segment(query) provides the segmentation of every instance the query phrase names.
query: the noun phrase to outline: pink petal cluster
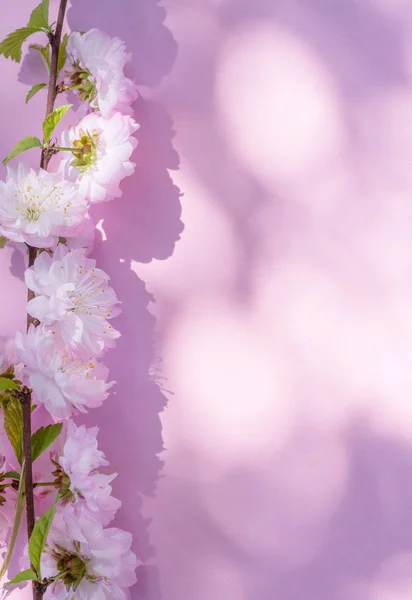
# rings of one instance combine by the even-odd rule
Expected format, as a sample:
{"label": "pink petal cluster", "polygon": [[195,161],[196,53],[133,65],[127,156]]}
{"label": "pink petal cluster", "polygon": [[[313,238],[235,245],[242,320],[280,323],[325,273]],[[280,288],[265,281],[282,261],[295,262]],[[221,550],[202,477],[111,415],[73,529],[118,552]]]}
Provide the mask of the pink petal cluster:
{"label": "pink petal cluster", "polygon": [[58,460],[64,472],[69,476],[71,484],[70,488],[77,502],[84,504],[85,508],[103,525],[107,525],[114,517],[116,511],[121,506],[121,502],[112,496],[111,482],[117,474],[107,475],[97,472],[98,468],[109,465],[103,454],[98,448],[97,438],[98,428],[87,428],[83,426],[77,427],[73,421],[69,421],[66,440],[63,451]]}
{"label": "pink petal cluster", "polygon": [[77,235],[67,238],[67,249],[72,250],[79,248],[84,248],[88,256],[92,251],[94,246],[96,229],[95,224],[91,216],[87,214],[83,222],[81,230],[78,231]]}
{"label": "pink petal cluster", "polygon": [[6,182],[0,181],[0,234],[15,242],[23,242],[38,248],[46,248],[55,246],[60,238],[78,234],[81,229],[88,207],[86,199],[80,193],[79,185],[64,178],[62,174],[50,173],[43,170],[36,171],[21,163],[17,170],[9,167]]}
{"label": "pink petal cluster", "polygon": [[84,249],[69,250],[63,245],[59,245],[52,256],[44,252],[37,257],[33,266],[25,271],[25,283],[37,296],[27,304],[28,313],[46,325],[54,328],[66,345],[82,356],[99,356],[106,347],[112,347],[120,334],[110,323],[111,319],[120,313],[117,299],[113,289],[108,285],[109,275],[96,267],[96,261],[87,257]]}
{"label": "pink petal cluster", "polygon": [[[67,76],[75,83],[79,82],[84,84],[85,100],[89,102],[92,108],[97,109],[105,118],[109,118],[117,111],[127,115],[131,113],[131,105],[137,97],[137,89],[135,84],[124,75],[124,68],[130,59],[130,54],[126,53],[124,42],[117,38],[112,38],[105,33],[96,29],[92,29],[85,33],[71,32],[67,47],[67,59],[64,69]],[[83,78],[77,78],[81,73]]]}
{"label": "pink petal cluster", "polygon": [[0,338],[0,375],[6,371],[15,361],[16,356],[15,349],[15,343],[13,338],[8,339],[4,338]]}
{"label": "pink petal cluster", "polygon": [[71,416],[75,410],[86,413],[88,408],[98,408],[108,396],[108,390],[113,383],[107,383],[108,368],[92,359],[85,360],[75,355],[59,341],[58,337],[53,331],[42,326],[36,328],[32,325],[27,334],[16,332],[16,345],[17,357],[24,365],[23,372],[35,394],[38,402],[43,403],[48,412],[55,417],[62,418]]}
{"label": "pink petal cluster", "polygon": [[133,118],[119,112],[107,119],[95,113],[90,114],[83,118],[80,123],[62,134],[62,147],[74,147],[78,150],[75,156],[70,152],[65,152],[60,166],[60,171],[66,179],[78,183],[81,195],[93,204],[123,196],[118,184],[125,178],[133,174],[136,165],[129,160],[138,142],[132,134],[138,129],[138,125]]}
{"label": "pink petal cluster", "polygon": [[42,556],[41,566],[42,576],[49,578],[59,574],[62,564],[76,576],[80,578],[76,587],[76,593],[69,591],[62,580],[58,580],[49,587],[45,595],[45,600],[67,600],[75,597],[81,600],[126,600],[127,596],[125,590],[136,582],[135,570],[137,562],[135,554],[130,550],[132,538],[131,534],[116,528],[104,528],[86,511],[69,504],[63,510],[57,513],[48,536],[46,549]]}
{"label": "pink petal cluster", "polygon": [[[71,417],[99,406],[105,401],[114,382],[108,382],[108,369],[98,360],[116,341],[120,334],[110,323],[120,313],[119,302],[106,274],[89,255],[93,245],[95,226],[89,212],[90,204],[121,197],[120,182],[136,170],[131,158],[137,143],[134,134],[139,126],[132,117],[131,106],[137,96],[136,86],[123,72],[130,57],[123,42],[95,29],[85,33],[73,32],[69,37],[64,72],[65,82],[87,106],[88,113],[78,124],[62,134],[61,145],[71,151],[63,151],[58,173],[34,170],[20,163],[17,169],[9,168],[6,181],[0,183],[0,233],[27,256],[27,246],[43,249],[25,273],[25,283],[35,296],[27,303],[27,311],[37,325],[31,324],[27,333],[18,332],[12,342],[0,343],[0,374],[13,365],[18,384],[31,387],[33,403],[40,405],[34,414],[33,431],[37,429],[36,420],[43,424],[48,410],[48,421],[65,420],[64,427],[52,425],[38,431],[43,453],[36,458],[33,474],[36,515],[41,515],[56,495],[57,510],[41,558],[42,577],[49,580],[44,600],[126,600],[129,588],[136,582],[136,556],[131,550],[132,534],[108,526],[122,503],[112,495],[112,483],[117,474],[101,472],[109,464],[97,443],[98,427],[76,426]],[[0,542],[6,540],[15,515],[17,472],[23,467],[15,436],[8,439],[3,424],[6,409],[0,411]],[[18,396],[13,398],[8,391],[0,391],[2,405],[15,410]],[[5,375],[14,377],[12,369]]]}

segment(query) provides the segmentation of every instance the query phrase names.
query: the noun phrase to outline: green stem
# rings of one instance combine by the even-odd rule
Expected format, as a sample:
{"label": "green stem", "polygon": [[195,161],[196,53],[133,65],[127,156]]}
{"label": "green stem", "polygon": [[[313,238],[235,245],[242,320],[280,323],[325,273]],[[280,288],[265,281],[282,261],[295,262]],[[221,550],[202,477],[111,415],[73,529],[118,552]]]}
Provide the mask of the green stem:
{"label": "green stem", "polygon": [[34,487],[57,487],[57,484],[54,482],[36,482],[38,483],[34,483]]}
{"label": "green stem", "polygon": [[25,503],[25,479],[24,475],[25,467],[25,463],[23,462],[21,471],[21,475],[17,495],[15,517],[9,541],[6,555],[0,571],[0,580],[5,575],[11,560],[19,531],[24,511]]}
{"label": "green stem", "polygon": [[71,152],[75,150],[75,148],[71,147],[65,147],[53,146],[53,150],[60,151],[69,151]]}

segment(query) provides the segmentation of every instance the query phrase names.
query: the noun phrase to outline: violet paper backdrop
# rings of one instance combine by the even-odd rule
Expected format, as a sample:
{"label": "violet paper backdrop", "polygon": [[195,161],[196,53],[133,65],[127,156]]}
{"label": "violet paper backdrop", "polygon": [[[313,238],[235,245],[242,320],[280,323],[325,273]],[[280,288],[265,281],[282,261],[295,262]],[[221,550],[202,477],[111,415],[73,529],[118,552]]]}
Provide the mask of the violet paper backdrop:
{"label": "violet paper backdrop", "polygon": [[[406,0],[164,0],[72,0],[67,19],[70,27],[84,30],[95,26],[124,39],[134,58],[129,72],[141,87],[135,115],[140,124],[136,174],[123,182],[124,198],[95,208],[101,222],[94,253],[123,302],[123,313],[116,324],[123,334],[117,348],[107,356],[112,375],[117,380],[116,393],[86,421],[101,425],[101,446],[120,473],[113,490],[124,502],[116,524],[134,533],[136,551],[142,564],[132,600],[360,600],[407,600],[412,590],[412,215],[412,5]],[[1,60],[2,156],[41,121],[45,104],[40,92],[26,108],[24,100],[36,60],[30,55],[21,68],[10,61]],[[10,335],[24,324],[25,288],[21,280],[22,260],[8,249],[1,252],[0,335]],[[36,2],[2,2],[1,36],[17,27]],[[37,165],[35,151],[26,157]]]}

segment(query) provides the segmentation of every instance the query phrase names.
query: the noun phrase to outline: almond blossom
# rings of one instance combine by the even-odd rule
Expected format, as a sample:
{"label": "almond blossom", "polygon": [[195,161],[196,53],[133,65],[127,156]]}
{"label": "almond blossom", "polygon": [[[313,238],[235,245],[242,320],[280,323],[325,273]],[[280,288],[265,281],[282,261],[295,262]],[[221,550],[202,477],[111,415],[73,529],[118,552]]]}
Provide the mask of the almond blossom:
{"label": "almond blossom", "polygon": [[135,570],[137,562],[135,554],[130,549],[132,538],[131,534],[116,528],[103,528],[89,513],[68,503],[63,510],[57,513],[50,530],[45,550],[42,555],[41,564],[42,575],[47,578],[62,576],[49,586],[44,596],[45,600],[67,600],[75,597],[81,600],[127,600],[126,589],[136,582]]}
{"label": "almond blossom", "polygon": [[85,248],[87,257],[92,251],[94,246],[96,231],[96,227],[91,215],[86,213],[82,229],[78,231],[78,232],[75,236],[67,238],[66,244],[69,250],[80,248]]}
{"label": "almond blossom", "polygon": [[0,234],[15,242],[23,242],[38,248],[46,248],[56,246],[59,237],[69,237],[77,234],[87,211],[88,207],[85,197],[79,193],[79,187],[76,183],[65,180],[62,174],[49,173],[41,169],[36,171],[21,162],[16,170],[9,166],[6,182],[0,181]]}
{"label": "almond blossom", "polygon": [[70,416],[76,409],[81,412],[87,412],[87,408],[95,408],[101,405],[108,395],[108,390],[113,383],[107,383],[108,368],[92,359],[83,360],[58,341],[55,332],[42,326],[36,328],[32,324],[27,334],[16,332],[16,350],[18,359],[24,363],[23,373],[34,393],[38,402],[43,403],[48,412],[55,417],[62,418]]}
{"label": "almond blossom", "polygon": [[98,427],[88,428],[84,426],[77,427],[73,421],[69,421],[66,440],[62,454],[57,460],[53,460],[54,464],[58,467],[54,473],[57,478],[57,483],[60,487],[60,492],[63,502],[73,501],[82,503],[100,524],[107,525],[112,519],[122,503],[111,495],[112,490],[110,483],[118,474],[107,475],[97,472],[98,468],[109,464],[104,455],[98,448],[97,439]]}
{"label": "almond blossom", "polygon": [[68,180],[78,182],[82,196],[86,198],[92,203],[105,201],[122,196],[119,184],[124,178],[134,173],[135,164],[129,160],[138,142],[132,135],[139,127],[132,117],[117,112],[108,120],[97,114],[92,113],[83,118],[78,125],[63,133],[62,138],[62,146],[74,148],[73,152],[64,152],[60,170]]}
{"label": "almond blossom", "polygon": [[[15,555],[17,535],[24,511],[26,515],[28,536],[23,569],[31,565],[34,571],[21,573],[6,584],[12,586],[37,578],[32,588],[33,597],[40,595],[46,600],[125,600],[129,597],[128,588],[135,584],[137,559],[131,548],[132,534],[116,528],[107,528],[122,503],[112,495],[112,483],[118,474],[107,470],[109,463],[97,444],[98,428],[75,424],[70,418],[103,405],[114,382],[108,380],[108,369],[98,360],[121,334],[110,323],[120,313],[119,302],[106,274],[89,256],[94,243],[96,215],[89,205],[122,196],[121,181],[136,170],[131,156],[138,143],[134,135],[139,126],[133,118],[131,106],[138,95],[136,85],[124,74],[125,67],[130,59],[123,42],[96,29],[62,36],[67,1],[60,0],[56,23],[49,13],[49,1],[43,0],[32,11],[27,27],[10,33],[0,45],[0,53],[17,61],[21,58],[21,33],[43,32],[47,46],[34,45],[46,61],[49,73],[46,118],[43,122],[43,143],[36,138],[26,138],[16,145],[7,160],[34,146],[41,150],[41,163],[46,169],[33,169],[21,163],[15,168],[8,168],[6,180],[0,183],[0,236],[5,237],[8,245],[24,254],[25,280],[29,292],[27,333],[18,332],[10,341],[0,339],[0,498],[0,545],[7,548],[0,566],[0,580],[7,575]],[[71,105],[59,106],[60,92],[71,89],[83,103],[76,114],[78,123],[62,134],[61,145],[54,137],[55,127]],[[49,161],[58,152],[61,159],[57,173],[47,172]],[[26,101],[48,84],[39,83],[30,90]]]}
{"label": "almond blossom", "polygon": [[109,320],[121,313],[114,290],[108,285],[109,277],[104,271],[96,268],[96,261],[87,257],[85,249],[77,249],[70,251],[63,245],[59,245],[52,256],[45,252],[38,256],[33,266],[25,271],[26,286],[38,295],[28,303],[27,308],[29,314],[46,325],[52,326],[68,346],[81,355],[99,356],[106,347],[112,347],[120,334],[111,326]]}
{"label": "almond blossom", "polygon": [[136,85],[124,75],[124,67],[130,59],[130,54],[126,53],[124,42],[117,38],[112,38],[105,33],[96,29],[92,29],[85,33],[71,32],[67,46],[67,59],[64,70],[70,81],[69,85],[75,86],[79,98],[89,104],[94,109],[99,110],[104,117],[109,118],[117,111],[127,114],[131,112],[130,106],[137,97]]}
{"label": "almond blossom", "polygon": [[8,338],[0,337],[0,377],[15,361],[15,343],[13,338]]}

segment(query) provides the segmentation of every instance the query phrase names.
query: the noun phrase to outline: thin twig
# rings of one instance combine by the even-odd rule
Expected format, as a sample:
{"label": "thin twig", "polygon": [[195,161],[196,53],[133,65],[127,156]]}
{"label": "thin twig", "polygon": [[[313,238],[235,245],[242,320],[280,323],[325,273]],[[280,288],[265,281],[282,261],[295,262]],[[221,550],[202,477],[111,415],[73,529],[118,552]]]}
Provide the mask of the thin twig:
{"label": "thin twig", "polygon": [[[30,539],[35,523],[35,518],[33,488],[32,461],[31,434],[31,393],[29,389],[25,394],[25,398],[21,400],[23,417],[23,449],[26,468],[25,472],[26,506],[27,525],[28,539]],[[67,6],[67,0],[61,0],[56,25],[55,32],[49,34],[49,40],[52,52],[51,57],[50,72],[46,110],[46,117],[53,112],[57,91],[58,59],[64,19]],[[42,600],[47,586],[33,582],[33,600]],[[47,150],[42,150],[40,167],[47,170],[48,164],[51,157]],[[37,255],[37,249],[29,246],[29,268],[33,265]],[[32,324],[36,325],[36,320],[29,315],[27,316],[27,329]],[[28,298],[29,302],[34,296],[34,293],[28,289]]]}
{"label": "thin twig", "polygon": [[[16,398],[20,401],[22,409],[23,425],[23,453],[25,460],[26,467],[25,474],[25,487],[26,511],[28,538],[30,538],[34,525],[35,520],[33,488],[32,467],[31,431],[31,390],[25,386],[20,391],[16,391],[15,394]],[[31,468],[27,468],[29,464]]]}
{"label": "thin twig", "polygon": [[[57,93],[58,60],[64,19],[67,5],[67,0],[61,0],[59,10],[55,31],[49,35],[49,40],[52,52],[50,66],[50,72],[46,110],[46,118],[53,111]],[[50,159],[50,157],[45,149],[42,152],[40,167],[47,170],[48,163]]]}

